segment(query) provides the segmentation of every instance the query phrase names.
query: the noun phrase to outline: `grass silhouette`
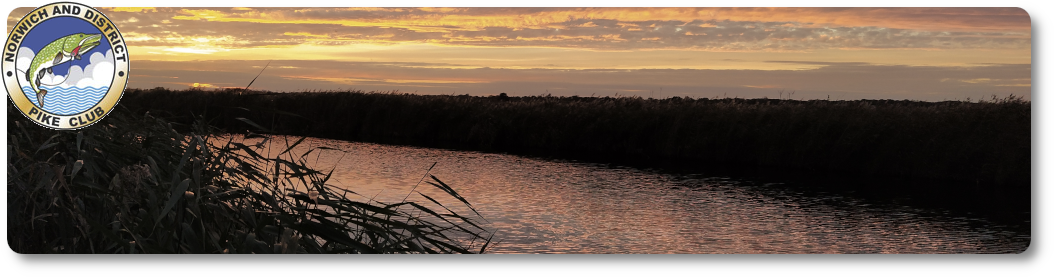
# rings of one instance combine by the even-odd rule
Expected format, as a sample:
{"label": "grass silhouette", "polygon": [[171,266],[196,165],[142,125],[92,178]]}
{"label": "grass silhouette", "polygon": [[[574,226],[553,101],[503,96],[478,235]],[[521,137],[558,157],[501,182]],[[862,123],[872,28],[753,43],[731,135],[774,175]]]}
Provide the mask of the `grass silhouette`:
{"label": "grass silhouette", "polygon": [[[100,123],[75,131],[55,131],[37,126],[9,108],[8,135],[8,240],[12,249],[20,253],[480,253],[489,245],[491,234],[477,223],[478,214],[466,217],[449,210],[438,212],[429,208],[444,205],[427,196],[432,203],[400,202],[396,203],[360,202],[348,199],[354,192],[327,184],[330,174],[308,166],[304,153],[296,156],[290,150],[303,140],[284,145],[287,150],[273,158],[257,152],[262,146],[247,145],[235,136],[225,135],[199,119],[186,126],[146,114],[131,115],[125,110],[117,110]],[[438,187],[474,212],[469,202],[437,178],[428,174],[431,179],[425,183]],[[267,140],[271,138],[255,130],[244,138]],[[258,125],[243,118],[248,125]]]}

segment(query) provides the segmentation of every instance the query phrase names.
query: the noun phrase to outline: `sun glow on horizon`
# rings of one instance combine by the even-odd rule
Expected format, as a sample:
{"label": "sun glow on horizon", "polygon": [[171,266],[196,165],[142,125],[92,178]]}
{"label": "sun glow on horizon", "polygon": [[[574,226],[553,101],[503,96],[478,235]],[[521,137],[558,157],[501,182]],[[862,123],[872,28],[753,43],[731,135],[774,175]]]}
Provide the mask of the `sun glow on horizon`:
{"label": "sun glow on horizon", "polygon": [[[124,31],[130,55],[139,62],[132,65],[145,76],[130,79],[131,87],[178,86],[167,78],[196,81],[199,87],[236,87],[262,63],[274,61],[254,87],[276,90],[328,89],[351,86],[381,90],[414,88],[421,93],[450,93],[454,91],[483,94],[498,90],[542,93],[553,87],[560,93],[636,93],[660,86],[686,95],[733,91],[749,95],[764,95],[774,89],[797,90],[802,95],[850,94],[854,97],[961,98],[983,94],[1010,94],[1031,96],[1031,20],[1024,10],[1012,8],[453,8],[100,8]],[[27,11],[17,9],[8,17],[9,27]]]}

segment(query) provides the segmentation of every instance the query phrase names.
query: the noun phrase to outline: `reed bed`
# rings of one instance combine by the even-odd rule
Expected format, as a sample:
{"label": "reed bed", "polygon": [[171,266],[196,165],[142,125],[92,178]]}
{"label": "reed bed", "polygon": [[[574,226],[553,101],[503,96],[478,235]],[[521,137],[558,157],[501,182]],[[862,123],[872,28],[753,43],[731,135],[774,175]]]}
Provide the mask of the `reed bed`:
{"label": "reed bed", "polygon": [[[425,196],[431,203],[400,202],[396,203],[362,202],[349,200],[355,193],[328,184],[329,173],[311,167],[305,157],[312,151],[335,150],[315,149],[296,156],[290,150],[303,140],[284,145],[286,150],[274,158],[258,152],[262,145],[245,145],[237,136],[221,135],[218,130],[200,120],[190,120],[191,124],[173,123],[149,114],[130,114],[125,110],[116,111],[98,124],[76,131],[54,131],[37,126],[9,108],[8,135],[8,240],[13,250],[20,253],[478,253],[486,251],[492,235],[481,226],[479,214],[464,216],[444,207],[453,207],[450,202],[442,203],[434,199],[448,199],[475,212],[470,203],[433,175],[422,184],[436,186],[449,195]],[[271,136],[261,135],[261,129],[250,127],[253,131],[243,137],[267,140]],[[240,121],[247,126],[260,126],[244,117]]]}
{"label": "reed bed", "polygon": [[120,106],[137,111],[162,112],[176,120],[188,120],[199,114],[232,132],[245,132],[235,118],[242,117],[272,124],[279,133],[357,141],[511,153],[595,161],[626,161],[639,164],[662,163],[709,166],[714,165],[751,168],[776,168],[814,175],[847,175],[859,179],[903,180],[922,181],[917,187],[973,202],[986,208],[1004,208],[1009,205],[1026,212],[1030,209],[1031,157],[1031,102],[1014,97],[974,102],[962,101],[930,102],[881,100],[839,101],[805,101],[762,99],[644,99],[637,97],[483,97],[364,92],[360,91],[280,93],[229,91],[175,91],[160,89],[128,91]]}

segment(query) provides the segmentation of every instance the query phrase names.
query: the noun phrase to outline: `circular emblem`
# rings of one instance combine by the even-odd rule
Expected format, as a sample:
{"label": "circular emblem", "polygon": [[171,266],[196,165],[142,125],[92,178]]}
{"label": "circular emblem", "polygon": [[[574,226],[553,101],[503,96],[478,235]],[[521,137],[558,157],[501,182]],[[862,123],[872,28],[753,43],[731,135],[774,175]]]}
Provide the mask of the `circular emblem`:
{"label": "circular emblem", "polygon": [[58,2],[39,7],[23,17],[11,30],[4,47],[2,66],[5,86],[12,102],[21,113],[39,125],[55,129],[76,129],[85,127],[99,121],[115,107],[123,94],[129,74],[128,54],[123,37],[111,20],[97,10],[83,4],[68,2]]}

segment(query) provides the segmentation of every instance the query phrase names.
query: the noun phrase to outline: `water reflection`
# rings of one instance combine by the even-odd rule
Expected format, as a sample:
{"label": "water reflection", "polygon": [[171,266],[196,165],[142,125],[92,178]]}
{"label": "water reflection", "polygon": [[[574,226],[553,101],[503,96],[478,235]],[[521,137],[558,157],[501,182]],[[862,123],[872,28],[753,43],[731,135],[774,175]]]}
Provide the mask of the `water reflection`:
{"label": "water reflection", "polygon": [[[319,168],[334,168],[331,183],[346,187],[360,194],[362,198],[389,202],[402,201],[434,162],[438,162],[432,172],[468,199],[498,232],[491,253],[1017,253],[1028,247],[1029,236],[979,219],[946,216],[909,207],[867,202],[845,196],[806,194],[777,185],[741,185],[735,180],[694,175],[663,174],[631,168],[538,159],[508,155],[358,143],[310,138],[296,149],[302,153],[311,147],[324,146],[344,150],[313,153],[309,157]],[[417,190],[446,202],[453,202],[436,189],[423,185]],[[411,195],[411,200],[426,202],[421,196]]]}

